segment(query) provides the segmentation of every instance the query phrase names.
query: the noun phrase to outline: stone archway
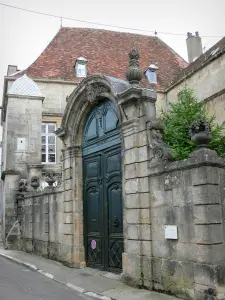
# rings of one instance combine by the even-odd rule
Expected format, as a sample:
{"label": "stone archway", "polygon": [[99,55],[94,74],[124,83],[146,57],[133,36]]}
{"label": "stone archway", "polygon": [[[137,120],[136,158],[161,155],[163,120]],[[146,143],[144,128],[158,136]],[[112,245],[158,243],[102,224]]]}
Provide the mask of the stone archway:
{"label": "stone archway", "polygon": [[[61,128],[57,131],[57,135],[62,139],[64,146],[62,153],[62,165],[63,172],[62,176],[65,190],[65,194],[64,198],[65,206],[69,206],[68,203],[73,207],[73,219],[69,226],[72,243],[71,248],[72,254],[70,258],[71,264],[75,267],[82,267],[87,265],[84,243],[84,229],[83,210],[84,206],[83,191],[83,166],[82,143],[82,139],[84,131],[85,122],[89,113],[95,105],[104,99],[108,99],[112,103],[120,125],[121,124],[122,116],[121,109],[118,104],[118,99],[115,91],[109,79],[102,76],[91,76],[83,81],[74,91],[69,97],[67,106],[63,118]],[[119,140],[123,141],[120,130],[118,128]],[[126,81],[121,84],[124,85],[123,89],[127,88]]]}
{"label": "stone archway", "polygon": [[150,228],[150,215],[148,167],[149,156],[155,155],[152,151],[152,144],[147,133],[151,129],[147,126],[148,122],[156,118],[156,111],[155,107],[156,95],[154,91],[140,88],[135,82],[134,86],[125,81],[102,76],[92,76],[85,79],[69,97],[68,102],[63,118],[61,128],[57,131],[57,135],[62,139],[64,146],[62,159],[64,194],[64,203],[67,208],[69,203],[72,210],[70,224],[63,223],[66,240],[70,236],[68,248],[72,251],[67,255],[71,265],[79,268],[87,265],[85,254],[84,239],[83,205],[84,201],[83,196],[83,187],[82,140],[85,124],[88,114],[95,105],[105,99],[107,99],[113,103],[116,110],[120,125],[119,128],[121,143],[122,196],[123,208],[123,230],[124,250],[122,262],[122,266],[123,278],[128,281],[132,280],[135,284],[148,278],[149,274],[145,273],[144,264],[150,260],[151,245]]}

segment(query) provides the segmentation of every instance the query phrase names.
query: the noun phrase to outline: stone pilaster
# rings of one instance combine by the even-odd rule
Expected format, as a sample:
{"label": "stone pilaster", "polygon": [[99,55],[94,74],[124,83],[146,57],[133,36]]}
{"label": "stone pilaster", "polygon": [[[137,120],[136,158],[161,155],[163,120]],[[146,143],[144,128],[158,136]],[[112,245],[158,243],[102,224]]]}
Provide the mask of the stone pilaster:
{"label": "stone pilaster", "polygon": [[155,108],[156,94],[152,91],[134,87],[119,96],[121,108],[124,113],[124,118],[121,127],[121,134],[123,138],[123,179],[124,191],[123,195],[124,201],[124,245],[125,247],[123,257],[123,271],[122,278],[126,283],[140,286],[144,286],[150,289],[152,288],[151,269],[151,253],[152,249],[151,240],[150,200],[149,193],[148,163],[149,159],[147,133],[147,122],[156,118],[155,113]]}

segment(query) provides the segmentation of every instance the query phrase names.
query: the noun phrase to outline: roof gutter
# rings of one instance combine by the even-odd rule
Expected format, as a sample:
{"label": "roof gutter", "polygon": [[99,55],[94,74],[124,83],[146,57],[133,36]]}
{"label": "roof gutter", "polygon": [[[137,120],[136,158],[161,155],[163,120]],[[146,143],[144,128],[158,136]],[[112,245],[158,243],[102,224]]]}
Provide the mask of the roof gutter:
{"label": "roof gutter", "polygon": [[185,80],[190,77],[195,73],[207,65],[211,62],[216,59],[220,56],[225,53],[225,48],[223,49],[215,55],[213,56],[209,59],[205,61],[199,66],[195,69],[185,75],[180,79],[174,83],[166,89],[165,90],[164,92],[166,93]]}

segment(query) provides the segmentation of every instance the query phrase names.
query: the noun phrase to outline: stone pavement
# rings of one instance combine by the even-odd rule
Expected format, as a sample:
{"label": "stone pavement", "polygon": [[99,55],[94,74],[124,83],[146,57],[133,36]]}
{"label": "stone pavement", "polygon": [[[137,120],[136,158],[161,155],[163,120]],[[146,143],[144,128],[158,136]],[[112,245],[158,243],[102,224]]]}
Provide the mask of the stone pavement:
{"label": "stone pavement", "polygon": [[50,278],[85,295],[104,300],[128,300],[175,300],[177,298],[151,291],[130,287],[120,281],[120,276],[118,275],[89,268],[81,269],[72,269],[65,266],[58,262],[46,259],[42,257],[19,251],[0,249],[0,255],[9,259],[17,263],[21,264]]}

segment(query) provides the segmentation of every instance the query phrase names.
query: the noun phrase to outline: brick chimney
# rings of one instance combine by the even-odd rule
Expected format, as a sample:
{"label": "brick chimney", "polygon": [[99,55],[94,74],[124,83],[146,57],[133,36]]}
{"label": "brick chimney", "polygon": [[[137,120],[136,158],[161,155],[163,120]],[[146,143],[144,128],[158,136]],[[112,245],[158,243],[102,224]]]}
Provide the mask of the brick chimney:
{"label": "brick chimney", "polygon": [[201,37],[200,37],[198,32],[195,32],[195,35],[192,35],[192,33],[188,32],[187,35],[186,43],[187,45],[188,59],[189,63],[193,62],[194,60],[200,56],[203,52],[202,48],[202,44]]}

